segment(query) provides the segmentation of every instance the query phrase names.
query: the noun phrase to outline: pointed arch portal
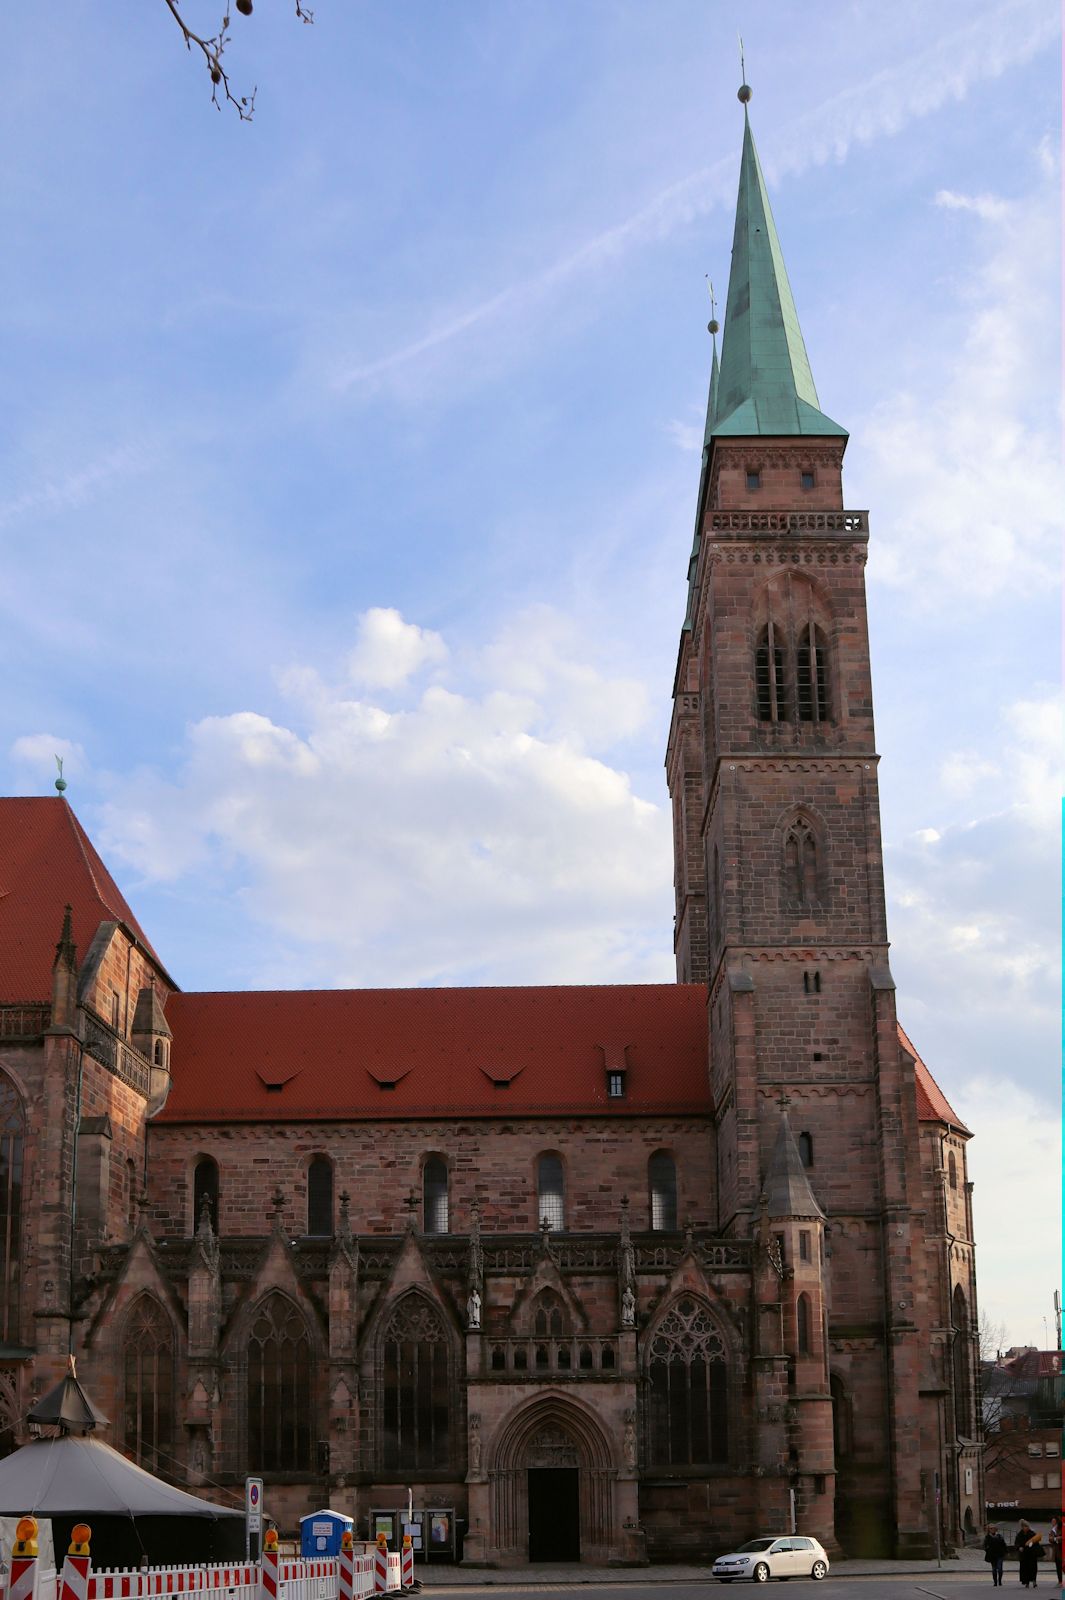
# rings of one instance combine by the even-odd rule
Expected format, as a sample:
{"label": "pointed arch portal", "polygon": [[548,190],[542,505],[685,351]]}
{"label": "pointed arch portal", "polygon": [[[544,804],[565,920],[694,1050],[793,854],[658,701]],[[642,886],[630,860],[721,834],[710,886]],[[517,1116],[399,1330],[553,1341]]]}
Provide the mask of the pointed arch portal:
{"label": "pointed arch portal", "polygon": [[499,1559],[605,1562],[615,1538],[616,1509],[614,1487],[616,1467],[611,1448],[598,1420],[583,1406],[561,1395],[545,1395],[520,1408],[504,1425],[488,1464],[491,1540]]}

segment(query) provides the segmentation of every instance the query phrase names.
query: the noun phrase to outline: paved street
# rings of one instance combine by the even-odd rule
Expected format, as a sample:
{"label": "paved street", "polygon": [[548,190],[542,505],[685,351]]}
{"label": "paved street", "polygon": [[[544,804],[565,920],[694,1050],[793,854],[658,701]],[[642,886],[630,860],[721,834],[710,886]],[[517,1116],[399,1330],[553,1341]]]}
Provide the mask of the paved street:
{"label": "paved street", "polygon": [[[962,1600],[985,1595],[992,1587],[986,1571],[978,1573],[972,1568],[959,1570],[890,1576],[879,1573],[862,1574],[847,1570],[832,1574],[822,1584],[809,1580],[788,1580],[788,1599],[854,1593],[865,1600]],[[708,1594],[719,1591],[719,1585],[711,1579],[678,1581],[656,1577],[613,1583],[591,1584],[562,1577],[555,1569],[550,1582],[530,1574],[528,1580],[518,1583],[510,1581],[511,1574],[496,1573],[490,1581],[494,1595],[519,1597],[537,1593],[575,1592],[589,1600],[637,1600],[638,1596],[661,1600],[663,1587],[668,1590],[669,1600],[708,1600]],[[441,1586],[449,1596],[483,1594],[484,1581],[475,1582],[464,1588],[458,1579]],[[1048,1596],[1058,1593],[1051,1570],[1049,1583],[1042,1573],[1038,1589]],[[1012,1578],[1008,1571],[1002,1588],[1023,1594],[1014,1570]],[[736,1596],[755,1588],[750,1583],[728,1588]],[[432,1583],[425,1583],[425,1592],[432,1593]]]}

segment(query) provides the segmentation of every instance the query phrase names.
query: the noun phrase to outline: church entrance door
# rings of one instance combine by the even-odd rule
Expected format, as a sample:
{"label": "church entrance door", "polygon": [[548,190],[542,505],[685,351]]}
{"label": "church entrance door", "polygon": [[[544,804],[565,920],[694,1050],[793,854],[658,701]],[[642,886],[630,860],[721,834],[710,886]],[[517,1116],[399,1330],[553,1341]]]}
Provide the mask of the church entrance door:
{"label": "church entrance door", "polygon": [[578,1561],[580,1557],[579,1473],[578,1467],[537,1467],[528,1469],[529,1560],[549,1562]]}

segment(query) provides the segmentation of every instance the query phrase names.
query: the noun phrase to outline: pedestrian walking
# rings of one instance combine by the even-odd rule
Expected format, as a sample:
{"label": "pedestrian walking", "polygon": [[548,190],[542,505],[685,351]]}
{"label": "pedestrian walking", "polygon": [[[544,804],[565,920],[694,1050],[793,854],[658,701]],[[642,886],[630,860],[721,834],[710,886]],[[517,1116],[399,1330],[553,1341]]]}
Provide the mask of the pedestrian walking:
{"label": "pedestrian walking", "polygon": [[1062,1585],[1062,1526],[1060,1516],[1056,1515],[1051,1520],[1049,1535],[1049,1544],[1051,1555],[1055,1564],[1057,1584]]}
{"label": "pedestrian walking", "polygon": [[1033,1529],[1026,1520],[1022,1519],[1014,1541],[1018,1554],[1020,1583],[1026,1588],[1037,1586],[1038,1564],[1041,1551],[1041,1535]]}
{"label": "pedestrian walking", "polygon": [[993,1586],[1002,1586],[1003,1566],[1008,1547],[1005,1539],[996,1525],[989,1525],[983,1542],[984,1560],[991,1565]]}

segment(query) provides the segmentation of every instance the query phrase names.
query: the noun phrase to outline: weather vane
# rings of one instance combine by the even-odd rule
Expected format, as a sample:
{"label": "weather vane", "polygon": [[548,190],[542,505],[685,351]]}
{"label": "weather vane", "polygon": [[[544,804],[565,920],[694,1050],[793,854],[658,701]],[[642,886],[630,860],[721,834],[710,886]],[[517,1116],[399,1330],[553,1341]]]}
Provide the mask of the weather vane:
{"label": "weather vane", "polygon": [[738,94],[739,100],[745,105],[751,100],[752,92],[746,81],[744,46],[742,37],[738,35],[741,65],[741,84]]}
{"label": "weather vane", "polygon": [[67,787],[67,783],[63,776],[63,757],[57,754],[54,758],[58,769],[58,775],[55,781],[55,788],[61,795]]}
{"label": "weather vane", "polygon": [[711,319],[708,325],[708,331],[715,335],[719,329],[719,324],[716,314],[716,303],[712,281],[709,279],[708,274],[705,275],[708,286],[711,306]]}

